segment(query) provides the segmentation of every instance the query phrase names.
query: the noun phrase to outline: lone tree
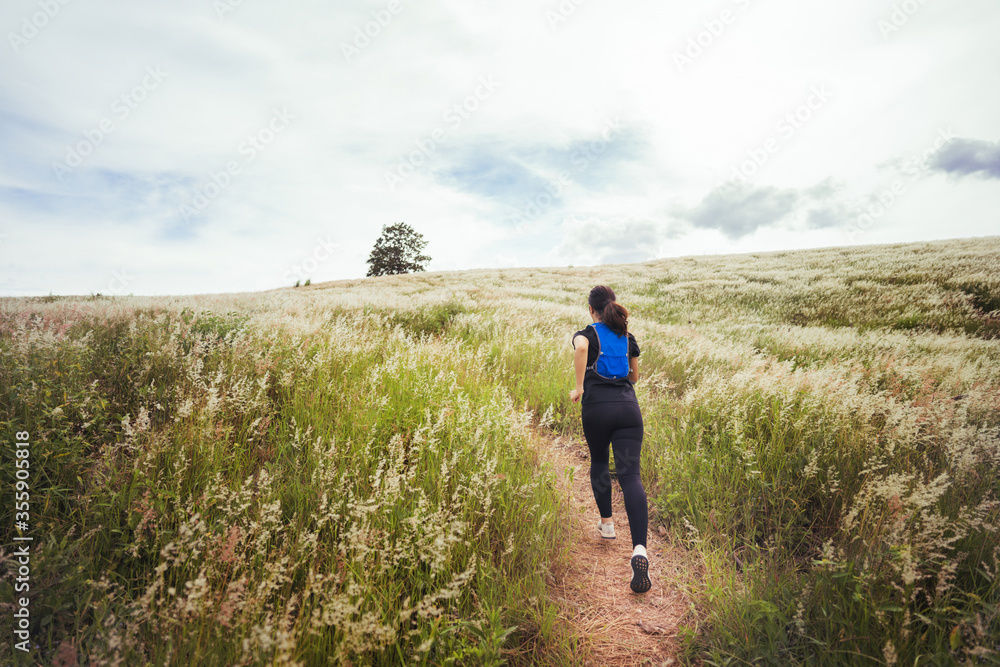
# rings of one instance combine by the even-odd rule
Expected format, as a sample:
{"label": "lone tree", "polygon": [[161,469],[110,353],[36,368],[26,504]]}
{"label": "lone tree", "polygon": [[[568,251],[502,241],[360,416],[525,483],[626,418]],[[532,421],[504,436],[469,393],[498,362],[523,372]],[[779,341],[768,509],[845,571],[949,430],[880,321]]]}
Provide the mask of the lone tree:
{"label": "lone tree", "polygon": [[421,254],[427,243],[422,234],[418,233],[405,223],[400,222],[389,226],[383,225],[381,236],[377,240],[367,261],[370,266],[366,276],[394,275],[412,272],[425,271],[425,264],[430,261],[431,257]]}

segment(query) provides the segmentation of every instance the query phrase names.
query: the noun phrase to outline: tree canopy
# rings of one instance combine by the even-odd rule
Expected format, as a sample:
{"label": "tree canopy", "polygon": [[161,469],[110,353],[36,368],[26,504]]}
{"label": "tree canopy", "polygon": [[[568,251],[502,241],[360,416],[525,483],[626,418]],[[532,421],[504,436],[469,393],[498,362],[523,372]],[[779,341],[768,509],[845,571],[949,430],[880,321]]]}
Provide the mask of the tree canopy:
{"label": "tree canopy", "polygon": [[421,254],[427,244],[422,235],[403,222],[383,226],[381,235],[377,240],[367,261],[369,265],[367,276],[393,275],[423,271],[427,262],[431,261],[431,257]]}

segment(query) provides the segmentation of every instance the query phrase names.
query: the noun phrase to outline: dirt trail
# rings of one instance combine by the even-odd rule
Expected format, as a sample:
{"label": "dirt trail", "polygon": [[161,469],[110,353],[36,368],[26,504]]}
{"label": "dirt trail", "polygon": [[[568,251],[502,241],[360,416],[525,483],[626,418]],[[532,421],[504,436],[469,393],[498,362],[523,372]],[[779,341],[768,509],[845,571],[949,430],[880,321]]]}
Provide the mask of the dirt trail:
{"label": "dirt trail", "polygon": [[540,458],[554,467],[557,479],[567,499],[573,523],[567,549],[569,557],[565,568],[553,572],[554,582],[550,582],[550,597],[561,606],[561,619],[572,625],[587,644],[594,665],[613,667],[628,665],[676,665],[677,639],[680,625],[694,625],[690,596],[687,590],[699,569],[689,553],[660,534],[660,522],[651,507],[647,549],[650,567],[651,590],[641,595],[630,590],[632,545],[620,486],[613,485],[613,513],[617,539],[607,540],[600,537],[596,528],[599,515],[589,480],[589,453],[585,443],[543,433],[535,433]]}

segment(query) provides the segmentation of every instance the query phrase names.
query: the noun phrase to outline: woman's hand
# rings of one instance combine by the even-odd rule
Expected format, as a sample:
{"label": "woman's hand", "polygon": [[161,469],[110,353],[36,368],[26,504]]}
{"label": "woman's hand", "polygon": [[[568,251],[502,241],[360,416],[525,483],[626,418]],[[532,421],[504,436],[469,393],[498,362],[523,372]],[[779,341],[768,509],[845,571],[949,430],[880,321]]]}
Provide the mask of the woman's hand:
{"label": "woman's hand", "polygon": [[582,399],[583,391],[578,389],[574,389],[569,392],[570,399],[574,403],[578,403]]}

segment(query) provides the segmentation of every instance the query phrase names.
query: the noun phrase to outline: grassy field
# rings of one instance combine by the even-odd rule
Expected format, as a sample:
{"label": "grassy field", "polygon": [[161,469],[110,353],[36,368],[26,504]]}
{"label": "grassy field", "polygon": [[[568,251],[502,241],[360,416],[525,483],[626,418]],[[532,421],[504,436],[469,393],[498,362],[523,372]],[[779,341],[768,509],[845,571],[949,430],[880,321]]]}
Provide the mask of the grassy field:
{"label": "grassy field", "polygon": [[0,651],[19,664],[74,665],[575,664],[586,656],[574,629],[559,623],[545,578],[562,557],[566,509],[549,470],[538,464],[531,428],[580,437],[579,406],[572,404],[571,333],[587,323],[586,294],[596,284],[609,284],[631,313],[630,328],[642,345],[638,394],[646,425],[642,478],[659,521],[705,563],[681,659],[709,664],[995,664],[1000,662],[1000,238],[678,259],[594,268],[486,270],[377,278],[258,293],[183,297],[55,297],[0,300],[0,423],[4,427],[1,600],[10,619],[18,563],[13,557],[17,433],[29,438],[31,656],[15,651],[12,631],[2,633]]}

